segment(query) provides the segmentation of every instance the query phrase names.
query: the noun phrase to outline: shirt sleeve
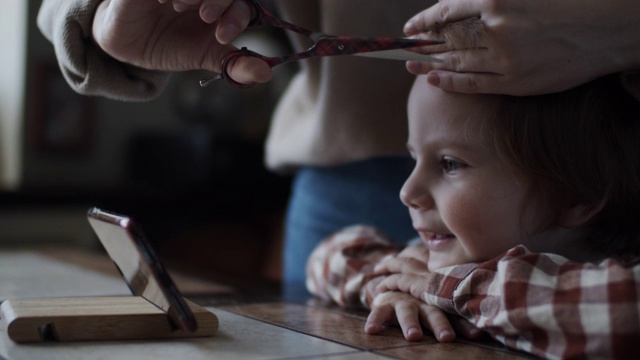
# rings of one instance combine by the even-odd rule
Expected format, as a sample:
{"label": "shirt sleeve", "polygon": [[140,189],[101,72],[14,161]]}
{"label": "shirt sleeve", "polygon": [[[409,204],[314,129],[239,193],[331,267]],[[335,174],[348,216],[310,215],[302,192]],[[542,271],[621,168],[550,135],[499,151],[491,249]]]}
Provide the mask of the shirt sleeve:
{"label": "shirt sleeve", "polygon": [[608,259],[599,264],[575,263],[557,255],[533,253],[519,245],[500,257],[484,263],[458,266],[438,270],[423,296],[425,302],[439,307],[448,312],[462,316],[507,346],[548,358],[624,358],[636,352],[640,336],[640,265],[626,267],[616,260]]}
{"label": "shirt sleeve", "polygon": [[364,307],[369,309],[372,300],[376,293],[375,287],[383,277],[372,275],[374,266],[388,256],[396,255],[400,250],[392,245],[386,236],[374,228],[365,226],[352,226],[340,231],[321,242],[311,254],[307,263],[306,286],[310,293],[323,299],[334,302],[343,307]]}
{"label": "shirt sleeve", "polygon": [[39,10],[37,22],[41,32],[53,45],[60,68],[65,79],[74,90],[84,95],[99,95],[114,99],[132,101],[140,101],[152,99],[160,94],[166,85],[169,77],[168,73],[143,69],[129,64],[123,63],[109,56],[93,41],[92,34],[93,18],[98,7],[102,0],[44,0]]}

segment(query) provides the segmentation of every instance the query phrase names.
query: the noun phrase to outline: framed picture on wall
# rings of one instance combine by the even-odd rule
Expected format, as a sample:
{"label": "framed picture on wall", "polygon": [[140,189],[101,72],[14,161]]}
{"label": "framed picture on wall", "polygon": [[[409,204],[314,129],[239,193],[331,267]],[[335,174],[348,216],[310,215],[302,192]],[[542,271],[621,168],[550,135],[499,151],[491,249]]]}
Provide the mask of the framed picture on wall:
{"label": "framed picture on wall", "polygon": [[90,149],[93,145],[95,117],[95,111],[94,100],[90,97],[81,95],[73,91],[66,82],[57,64],[49,62],[42,62],[34,67],[29,87],[27,91],[29,121],[27,131],[30,145],[37,151],[48,152],[81,153]]}

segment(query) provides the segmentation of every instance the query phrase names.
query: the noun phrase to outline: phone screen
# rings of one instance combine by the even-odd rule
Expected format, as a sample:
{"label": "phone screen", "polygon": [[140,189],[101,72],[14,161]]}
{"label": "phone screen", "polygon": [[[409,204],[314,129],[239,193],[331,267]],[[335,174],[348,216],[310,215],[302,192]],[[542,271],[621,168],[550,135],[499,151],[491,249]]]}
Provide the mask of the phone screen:
{"label": "phone screen", "polygon": [[197,329],[197,323],[193,314],[182,296],[147,240],[141,229],[131,218],[95,208],[88,210],[87,216],[90,224],[110,257],[118,269],[134,295],[143,297],[167,313],[174,324],[185,331],[192,332]]}

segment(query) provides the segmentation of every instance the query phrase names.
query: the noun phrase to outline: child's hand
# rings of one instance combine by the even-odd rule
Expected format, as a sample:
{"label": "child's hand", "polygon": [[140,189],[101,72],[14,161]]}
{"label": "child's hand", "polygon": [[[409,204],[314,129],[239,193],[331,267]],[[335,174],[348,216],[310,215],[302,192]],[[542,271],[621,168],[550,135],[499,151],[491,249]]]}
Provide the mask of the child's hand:
{"label": "child's hand", "polygon": [[408,246],[395,256],[386,258],[376,265],[374,269],[374,273],[384,275],[395,273],[411,273],[415,274],[429,272],[428,267],[429,251],[424,246],[414,245],[412,246]]}
{"label": "child's hand", "polygon": [[[431,280],[431,274],[426,267],[422,265],[415,257],[401,257],[400,256],[387,259],[376,266],[375,272],[389,274],[378,281],[375,289],[375,293],[395,292],[401,292],[409,294],[422,303],[422,294],[426,292]],[[455,317],[448,320],[455,330],[456,334],[469,339],[479,339],[485,334],[471,323],[462,318]],[[434,308],[439,311],[439,308]]]}
{"label": "child's hand", "polygon": [[[417,299],[422,299],[422,292],[426,289],[422,286],[427,284],[431,273],[429,272],[428,263],[429,253],[427,249],[421,246],[409,246],[396,256],[385,259],[375,266],[374,270],[374,274],[385,275],[385,278],[377,286],[376,291],[380,292],[391,291],[400,291],[411,294]],[[402,283],[397,282],[402,278]]]}
{"label": "child's hand", "polygon": [[422,299],[422,294],[426,291],[430,281],[430,273],[428,272],[416,274],[410,273],[399,273],[388,275],[378,283],[376,290],[381,293],[391,291],[398,291],[412,295],[416,299]]}
{"label": "child's hand", "polygon": [[381,333],[386,323],[399,323],[405,338],[410,341],[420,340],[423,336],[422,324],[431,331],[439,342],[449,342],[455,340],[455,334],[451,325],[446,315],[437,307],[428,305],[408,294],[400,292],[385,292],[376,296],[373,302],[371,312],[368,317],[365,327],[366,334],[376,334]]}

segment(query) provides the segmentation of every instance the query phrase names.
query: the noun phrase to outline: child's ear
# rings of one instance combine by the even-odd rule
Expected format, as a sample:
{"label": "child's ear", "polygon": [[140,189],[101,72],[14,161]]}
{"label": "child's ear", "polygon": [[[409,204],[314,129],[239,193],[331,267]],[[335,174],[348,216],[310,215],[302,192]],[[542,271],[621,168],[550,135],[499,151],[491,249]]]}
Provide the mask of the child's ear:
{"label": "child's ear", "polygon": [[598,203],[584,204],[576,204],[562,208],[558,216],[557,222],[559,226],[570,229],[572,228],[576,228],[584,224],[600,212],[607,202],[607,198],[602,198]]}

